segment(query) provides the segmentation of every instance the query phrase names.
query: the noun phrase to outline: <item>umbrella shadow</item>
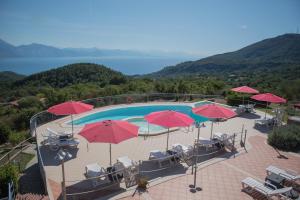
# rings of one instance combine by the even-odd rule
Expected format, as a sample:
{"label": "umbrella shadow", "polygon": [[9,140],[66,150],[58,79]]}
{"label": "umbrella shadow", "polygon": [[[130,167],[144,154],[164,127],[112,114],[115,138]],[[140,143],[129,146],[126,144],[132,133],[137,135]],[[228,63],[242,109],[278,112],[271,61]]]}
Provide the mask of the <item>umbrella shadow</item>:
{"label": "umbrella shadow", "polygon": [[[60,160],[58,158],[57,160],[57,155],[58,151],[54,151],[50,150],[48,146],[46,145],[44,145],[40,147],[40,152],[42,156],[44,166],[57,166],[61,164]],[[80,149],[76,148],[66,148],[65,151],[69,152],[72,156],[71,158],[66,158],[65,161],[66,163],[69,160],[75,159],[77,156],[78,150]]]}
{"label": "umbrella shadow", "polygon": [[66,187],[66,191],[69,197],[72,199],[72,195],[73,193],[75,198],[76,196],[76,199],[95,199],[101,197],[103,197],[103,199],[109,199],[117,195],[126,191],[127,190],[121,187],[120,188],[120,183],[116,182],[104,181],[100,183],[97,186],[93,185],[92,180],[83,180],[79,182]]}
{"label": "umbrella shadow", "polygon": [[162,167],[160,167],[157,161],[151,161],[147,160],[149,161],[142,161],[142,162],[139,167],[140,173],[143,176],[147,177],[148,180],[152,180],[160,177],[164,177],[176,175],[185,174],[188,169],[188,168],[182,165],[181,163],[177,162],[172,162],[172,164],[166,164],[169,162],[162,162]]}
{"label": "umbrella shadow", "polygon": [[22,194],[28,193],[41,194],[45,194],[45,192],[43,180],[41,176],[38,163],[35,163],[26,169],[22,174],[19,179],[19,192]]}
{"label": "umbrella shadow", "polygon": [[238,117],[249,119],[259,119],[262,117],[260,115],[253,113],[248,113],[246,112],[242,114]]}
{"label": "umbrella shadow", "polygon": [[272,129],[267,126],[259,125],[257,125],[253,127],[255,129],[261,132],[261,133],[268,134],[271,130]]}

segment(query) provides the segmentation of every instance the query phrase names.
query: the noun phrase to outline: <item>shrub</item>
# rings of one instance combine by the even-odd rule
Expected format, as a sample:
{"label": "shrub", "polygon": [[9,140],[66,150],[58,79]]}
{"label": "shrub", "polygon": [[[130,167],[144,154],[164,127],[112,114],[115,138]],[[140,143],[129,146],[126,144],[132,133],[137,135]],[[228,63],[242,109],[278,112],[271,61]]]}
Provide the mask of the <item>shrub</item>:
{"label": "shrub", "polygon": [[0,123],[0,144],[6,143],[8,139],[9,135],[11,132],[11,131],[8,125],[4,124],[5,123]]}
{"label": "shrub", "polygon": [[226,95],[227,104],[231,106],[237,106],[241,104],[243,104],[243,99],[244,97],[244,102],[245,104],[250,100],[249,95],[248,97],[245,93],[243,97],[243,94],[241,94],[234,92],[228,92],[227,97]]}
{"label": "shrub", "polygon": [[25,140],[28,134],[24,131],[20,132],[11,132],[9,135],[9,142],[14,146],[18,144],[24,140]]}
{"label": "shrub", "polygon": [[278,149],[286,151],[291,151],[296,152],[300,151],[300,126],[296,125],[287,125],[278,128],[268,135],[268,143],[272,146]]}
{"label": "shrub", "polygon": [[19,173],[17,167],[11,164],[6,164],[8,165],[1,166],[0,169],[0,197],[4,197],[8,196],[8,183],[11,181],[13,181],[16,191],[18,190],[18,183],[17,185]]}
{"label": "shrub", "polygon": [[27,96],[29,97],[25,97],[21,99],[18,101],[19,107],[20,108],[22,109],[27,108],[37,107],[38,108],[42,108],[43,106],[42,102],[39,100],[40,99],[34,96]]}

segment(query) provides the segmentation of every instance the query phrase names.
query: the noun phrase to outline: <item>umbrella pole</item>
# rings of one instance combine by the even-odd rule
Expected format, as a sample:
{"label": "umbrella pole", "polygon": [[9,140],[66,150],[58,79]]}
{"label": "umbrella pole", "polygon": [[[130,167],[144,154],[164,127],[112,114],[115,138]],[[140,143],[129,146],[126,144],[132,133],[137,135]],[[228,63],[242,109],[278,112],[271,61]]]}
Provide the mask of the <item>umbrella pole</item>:
{"label": "umbrella pole", "polygon": [[168,127],[167,140],[167,145],[166,150],[168,150],[168,146],[169,136],[169,129]]}
{"label": "umbrella pole", "polygon": [[110,166],[112,166],[112,157],[111,144],[109,144],[109,148],[110,158]]}
{"label": "umbrella pole", "polygon": [[244,104],[244,95],[242,95],[243,97],[243,106]]}
{"label": "umbrella pole", "polygon": [[74,136],[73,127],[73,115],[71,114],[72,127],[72,136]]}
{"label": "umbrella pole", "polygon": [[210,139],[212,139],[213,127],[213,122],[212,120],[211,129],[211,134]]}
{"label": "umbrella pole", "polygon": [[268,105],[268,102],[266,102],[265,117],[266,120],[267,109]]}
{"label": "umbrella pole", "polygon": [[200,133],[200,128],[201,124],[199,122],[198,127],[198,129],[197,142],[199,141]]}

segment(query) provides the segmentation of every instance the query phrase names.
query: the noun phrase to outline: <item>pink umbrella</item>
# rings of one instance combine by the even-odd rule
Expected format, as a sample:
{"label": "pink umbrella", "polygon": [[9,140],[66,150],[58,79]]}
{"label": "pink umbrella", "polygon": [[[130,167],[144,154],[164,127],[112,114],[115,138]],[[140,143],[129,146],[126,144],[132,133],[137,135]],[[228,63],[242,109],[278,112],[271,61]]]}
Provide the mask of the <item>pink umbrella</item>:
{"label": "pink umbrella", "polygon": [[231,91],[233,91],[241,93],[255,94],[259,93],[259,91],[247,86],[242,86],[240,87],[232,88]]}
{"label": "pink umbrella", "polygon": [[72,127],[72,135],[73,133],[73,114],[77,114],[85,112],[93,109],[93,106],[91,105],[80,102],[73,101],[69,101],[59,104],[55,105],[49,108],[47,111],[56,115],[71,115]]}
{"label": "pink umbrella", "polygon": [[[215,104],[208,104],[199,107],[193,108],[193,112],[196,114],[212,119],[228,119],[233,117],[237,115],[235,112],[228,108]],[[211,135],[211,139],[212,137],[213,126],[213,122],[212,120]]]}
{"label": "pink umbrella", "polygon": [[139,127],[130,123],[126,121],[112,120],[107,120],[99,122],[98,122],[85,125],[83,129],[81,130],[79,134],[88,140],[88,142],[92,143],[96,142],[103,143],[109,143],[110,149],[110,166],[111,164],[111,144],[117,144],[125,140],[138,136],[138,133]]}
{"label": "pink umbrella", "polygon": [[[247,86],[242,86],[240,87],[233,88],[230,90],[236,92],[240,93],[255,94],[259,93],[259,91]],[[244,94],[243,96],[243,105],[244,103]]]}
{"label": "pink umbrella", "polygon": [[167,143],[167,150],[168,150],[169,130],[169,128],[176,127],[184,127],[189,126],[194,123],[194,119],[193,119],[187,115],[179,112],[168,110],[164,111],[161,111],[153,112],[149,114],[144,117],[148,122],[149,123],[154,124],[168,128]]}
{"label": "pink umbrella", "polygon": [[271,93],[263,93],[265,94],[260,94],[252,96],[251,98],[259,101],[263,101],[273,103],[286,103],[286,99],[283,98],[275,95]]}
{"label": "pink umbrella", "polygon": [[265,117],[266,119],[266,114],[268,103],[267,105],[268,101],[270,103],[286,103],[286,99],[283,98],[275,95],[271,93],[263,93],[265,94],[260,94],[252,96],[251,98],[256,100],[261,101],[267,102],[266,104]]}

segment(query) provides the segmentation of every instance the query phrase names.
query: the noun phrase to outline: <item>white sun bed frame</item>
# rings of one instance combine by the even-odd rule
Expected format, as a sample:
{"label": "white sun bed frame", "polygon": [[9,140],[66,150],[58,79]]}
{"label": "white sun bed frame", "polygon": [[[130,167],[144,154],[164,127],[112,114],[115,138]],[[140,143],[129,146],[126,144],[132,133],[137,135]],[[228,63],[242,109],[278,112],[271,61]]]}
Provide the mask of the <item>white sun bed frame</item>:
{"label": "white sun bed frame", "polygon": [[159,150],[152,150],[154,151],[150,151],[149,160],[157,161],[159,165],[160,168],[162,168],[162,163],[166,161],[171,165],[172,164],[172,160],[170,159],[174,156],[170,156],[167,152],[163,152]]}
{"label": "white sun bed frame", "polygon": [[280,176],[288,180],[293,181],[300,180],[300,174],[299,174],[295,171],[289,169],[285,170],[284,170],[272,165],[271,165],[266,168],[266,171],[268,175],[272,173]]}
{"label": "white sun bed frame", "polygon": [[278,196],[276,197],[282,198],[289,199],[283,195],[283,194],[292,190],[292,187],[288,187],[279,189],[271,189],[268,187],[264,185],[267,184],[274,188],[276,188],[277,187],[269,183],[264,183],[256,180],[250,177],[245,178],[247,179],[242,180],[242,186],[243,190],[251,189],[250,190],[249,192],[251,192],[254,190],[264,195],[269,199],[270,199],[274,196]]}

